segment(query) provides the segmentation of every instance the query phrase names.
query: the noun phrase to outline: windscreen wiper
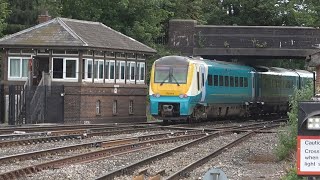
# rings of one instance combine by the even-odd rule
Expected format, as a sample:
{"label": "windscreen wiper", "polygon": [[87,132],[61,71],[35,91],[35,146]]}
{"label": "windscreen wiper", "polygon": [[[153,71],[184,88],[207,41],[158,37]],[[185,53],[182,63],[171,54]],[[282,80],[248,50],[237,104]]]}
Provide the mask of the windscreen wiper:
{"label": "windscreen wiper", "polygon": [[164,82],[168,79],[169,79],[170,75],[170,73],[160,84],[160,86],[162,86]]}
{"label": "windscreen wiper", "polygon": [[174,80],[179,87],[180,85],[176,79],[172,74],[171,76]]}

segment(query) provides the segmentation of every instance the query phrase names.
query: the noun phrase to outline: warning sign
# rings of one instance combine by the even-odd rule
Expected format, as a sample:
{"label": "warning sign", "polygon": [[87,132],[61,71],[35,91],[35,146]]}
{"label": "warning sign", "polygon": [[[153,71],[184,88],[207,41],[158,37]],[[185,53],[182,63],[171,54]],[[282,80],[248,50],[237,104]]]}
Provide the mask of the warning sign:
{"label": "warning sign", "polygon": [[298,136],[298,137],[297,156],[298,154],[297,160],[298,174],[301,175],[320,175],[320,136]]}

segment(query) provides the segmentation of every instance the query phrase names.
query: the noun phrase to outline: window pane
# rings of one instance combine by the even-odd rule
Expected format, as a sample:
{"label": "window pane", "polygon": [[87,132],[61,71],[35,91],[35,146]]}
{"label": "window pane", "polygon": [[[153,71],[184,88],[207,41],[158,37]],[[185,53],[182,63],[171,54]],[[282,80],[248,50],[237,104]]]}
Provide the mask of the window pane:
{"label": "window pane", "polygon": [[109,79],[109,63],[107,60],[105,63],[105,78],[108,79]]}
{"label": "window pane", "polygon": [[128,62],[127,61],[126,74],[126,79],[129,80],[130,78],[130,64],[132,63]]}
{"label": "window pane", "polygon": [[228,88],[229,84],[229,76],[225,76],[224,79],[225,77],[225,86],[227,86]]}
{"label": "window pane", "polygon": [[114,65],[115,63],[114,62],[110,62],[110,79],[114,79],[114,69],[115,71]]}
{"label": "window pane", "polygon": [[243,77],[240,77],[240,87],[243,87]]}
{"label": "window pane", "polygon": [[[187,65],[186,67],[180,66],[182,67],[173,67],[172,72],[171,79],[169,76],[170,83],[185,83],[183,84],[187,83],[187,75],[188,69]],[[203,73],[202,76],[203,78]]]}
{"label": "window pane", "polygon": [[208,77],[208,85],[211,86],[212,86],[212,75],[209,74]]}
{"label": "window pane", "polygon": [[103,79],[103,61],[99,61],[99,79]]}
{"label": "window pane", "polygon": [[76,78],[76,60],[66,60],[66,78]]}
{"label": "window pane", "polygon": [[214,86],[218,86],[218,75],[214,75]]}
{"label": "window pane", "polygon": [[244,87],[248,87],[248,78],[246,76],[244,79]]}
{"label": "window pane", "polygon": [[53,78],[58,78],[62,79],[63,77],[63,59],[59,58],[54,58],[53,61]]}
{"label": "window pane", "polygon": [[145,64],[143,63],[141,63],[140,69],[141,67],[140,80],[144,80],[145,72]]}
{"label": "window pane", "polygon": [[92,64],[92,60],[88,60],[88,67],[87,78],[92,78],[92,69],[93,71]]}
{"label": "window pane", "polygon": [[116,69],[115,67],[116,71],[116,79],[119,79],[120,69],[120,63],[118,60],[116,63]]}
{"label": "window pane", "polygon": [[10,59],[10,77],[20,77],[20,59]]}
{"label": "window pane", "polygon": [[219,76],[219,86],[223,86],[224,83],[223,76]]}
{"label": "window pane", "polygon": [[28,65],[29,59],[23,59],[22,62],[22,77],[28,77]]}
{"label": "window pane", "polygon": [[[135,63],[131,63],[131,68],[130,75],[131,77],[130,78],[131,80],[135,80]],[[157,73],[157,72],[156,71],[156,73]]]}
{"label": "window pane", "polygon": [[97,78],[98,72],[98,61],[94,61],[94,78]]}
{"label": "window pane", "polygon": [[137,69],[136,74],[137,80],[139,80],[140,72],[139,73],[140,69],[140,63],[138,61],[137,65]]}
{"label": "window pane", "polygon": [[234,87],[234,77],[232,76],[230,76],[230,86],[233,87]]}
{"label": "window pane", "polygon": [[239,85],[239,78],[237,77],[235,77],[235,87],[238,87]]}
{"label": "window pane", "polygon": [[123,80],[125,79],[125,63],[123,62],[119,63],[121,64],[121,69],[120,70],[121,74],[120,78]]}

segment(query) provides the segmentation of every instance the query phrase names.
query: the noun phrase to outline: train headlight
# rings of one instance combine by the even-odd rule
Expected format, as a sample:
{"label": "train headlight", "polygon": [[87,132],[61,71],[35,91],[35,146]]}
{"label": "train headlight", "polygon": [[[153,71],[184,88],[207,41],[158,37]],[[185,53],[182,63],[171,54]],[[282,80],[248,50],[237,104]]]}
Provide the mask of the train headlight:
{"label": "train headlight", "polygon": [[180,94],[179,97],[182,98],[187,98],[189,96],[186,94]]}
{"label": "train headlight", "polygon": [[312,130],[320,130],[320,116],[313,116],[315,117],[311,117],[307,119],[307,129]]}
{"label": "train headlight", "polygon": [[158,98],[160,97],[160,94],[156,93],[158,94],[154,94],[151,96]]}

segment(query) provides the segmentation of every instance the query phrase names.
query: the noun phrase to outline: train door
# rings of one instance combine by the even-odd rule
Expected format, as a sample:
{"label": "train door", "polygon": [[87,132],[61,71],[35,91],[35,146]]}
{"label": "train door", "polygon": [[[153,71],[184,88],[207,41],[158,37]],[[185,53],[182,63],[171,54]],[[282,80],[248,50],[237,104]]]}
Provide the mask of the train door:
{"label": "train door", "polygon": [[251,79],[252,83],[251,81],[252,85],[252,96],[251,101],[254,101],[255,100],[256,90],[255,91],[256,87],[256,83],[255,80],[256,82],[255,76],[255,72],[253,71],[251,71]]}
{"label": "train door", "polygon": [[206,74],[205,70],[205,66],[202,64],[199,69],[200,71],[200,79],[199,83],[200,85],[200,89],[202,93],[201,100],[201,102],[204,102],[205,100],[206,93],[205,80]]}

